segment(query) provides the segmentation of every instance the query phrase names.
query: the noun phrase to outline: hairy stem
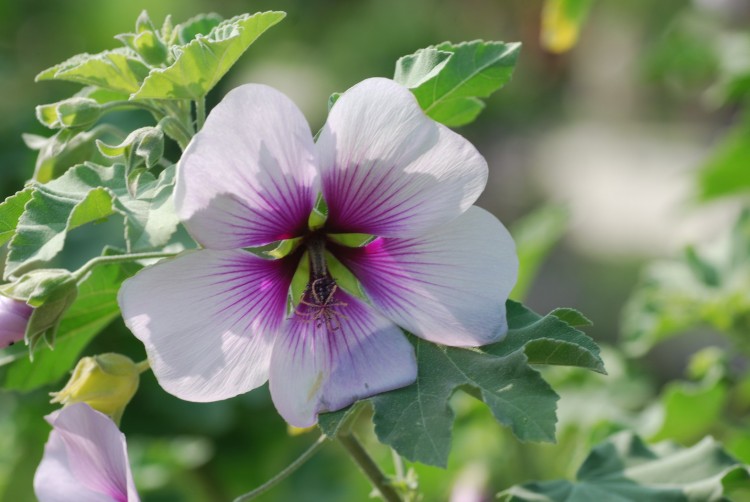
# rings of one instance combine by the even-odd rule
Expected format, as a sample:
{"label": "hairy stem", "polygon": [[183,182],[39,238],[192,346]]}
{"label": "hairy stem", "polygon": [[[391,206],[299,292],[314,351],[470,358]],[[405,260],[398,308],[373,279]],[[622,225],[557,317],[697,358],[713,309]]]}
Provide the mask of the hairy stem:
{"label": "hairy stem", "polygon": [[170,252],[145,252],[143,253],[136,253],[105,256],[100,256],[90,260],[72,274],[75,279],[79,281],[91,270],[96,266],[103,264],[127,262],[148,259],[163,258],[175,256],[178,253]]}
{"label": "hairy stem", "polygon": [[272,488],[282,481],[294,472],[318,451],[323,445],[328,437],[322,434],[304,453],[278,474],[262,485],[255,489],[234,499],[234,502],[242,502],[250,500],[264,493]]}
{"label": "hairy stem", "polygon": [[195,101],[196,109],[196,132],[201,130],[205,122],[206,116],[206,109],[205,96],[201,96],[200,98]]}
{"label": "hairy stem", "polygon": [[337,437],[338,440],[357,464],[361,470],[368,478],[375,489],[377,489],[385,501],[390,502],[402,502],[402,499],[391,484],[389,479],[381,470],[354,435],[350,433],[340,433]]}

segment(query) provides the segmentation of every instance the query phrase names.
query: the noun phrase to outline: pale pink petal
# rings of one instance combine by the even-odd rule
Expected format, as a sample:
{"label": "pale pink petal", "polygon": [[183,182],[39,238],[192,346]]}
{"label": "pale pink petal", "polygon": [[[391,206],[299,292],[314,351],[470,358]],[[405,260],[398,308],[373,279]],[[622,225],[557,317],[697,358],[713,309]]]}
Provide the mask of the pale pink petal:
{"label": "pale pink petal", "polygon": [[274,346],[269,381],[272,399],[281,416],[293,426],[306,427],[316,423],[318,413],[342,409],[357,400],[414,383],[417,371],[413,348],[399,328],[359,300],[339,289],[331,305],[334,312],[329,323],[318,323],[312,317],[318,309],[314,307],[301,308],[302,315],[296,314],[287,322],[285,331]]}
{"label": "pale pink petal", "polygon": [[0,296],[0,349],[24,339],[25,332],[28,321],[34,309],[24,302],[12,299],[4,296]]}
{"label": "pale pink petal", "polygon": [[256,246],[300,235],[304,231],[318,191],[318,183],[314,146],[310,129],[301,112],[285,95],[267,86],[248,84],[232,90],[211,112],[202,130],[194,137],[179,162],[175,199],[177,213],[193,237],[205,247],[216,249],[232,249]]}
{"label": "pale pink petal", "polygon": [[337,247],[333,252],[358,278],[371,302],[385,316],[400,326],[420,337],[436,343],[455,346],[479,346],[499,340],[506,332],[505,302],[517,279],[518,261],[513,240],[502,224],[491,214],[477,207],[472,207],[463,215],[430,234],[414,239],[381,238],[362,248]]}
{"label": "pale pink petal", "polygon": [[409,90],[388,79],[372,78],[357,84],[342,95],[334,106],[316,144],[319,155],[323,193],[329,208],[327,228],[332,232],[350,232],[392,237],[413,237],[456,217],[470,207],[482,191],[487,180],[487,163],[467,140],[426,116]]}
{"label": "pale pink petal", "polygon": [[82,403],[76,403],[46,417],[54,429],[45,448],[45,454],[35,475],[34,484],[35,493],[41,502],[67,502],[72,500],[86,502],[139,502],[129,465],[125,438],[110,418]]}
{"label": "pale pink petal", "polygon": [[123,284],[119,294],[119,302],[125,322],[132,332],[145,344],[152,370],[163,388],[181,399],[201,402],[221,400],[246,392],[261,385],[267,380],[270,357],[274,337],[285,317],[288,291],[297,260],[292,257],[282,260],[264,260],[242,250],[227,251],[197,250],[161,262],[140,272]]}

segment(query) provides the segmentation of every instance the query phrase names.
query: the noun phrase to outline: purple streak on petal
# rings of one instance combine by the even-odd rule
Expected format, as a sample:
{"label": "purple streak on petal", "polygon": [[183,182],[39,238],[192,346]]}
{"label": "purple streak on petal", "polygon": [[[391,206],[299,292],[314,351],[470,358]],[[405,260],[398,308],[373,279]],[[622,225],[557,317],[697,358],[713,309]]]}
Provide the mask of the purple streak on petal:
{"label": "purple streak on petal", "polygon": [[274,340],[286,315],[288,290],[300,256],[299,252],[280,260],[265,260],[242,250],[227,251],[200,250],[186,253],[146,269],[124,283],[119,296],[119,301],[126,324],[145,345],[153,371],[162,386],[169,392],[183,399],[193,401],[216,401],[246,392],[263,384],[268,379],[268,367]]}
{"label": "purple streak on petal", "polygon": [[416,378],[416,365],[413,348],[398,327],[378,314],[369,306],[339,289],[330,303],[332,322],[317,323],[312,317],[321,307],[302,306],[286,324],[285,330],[274,346],[270,372],[270,389],[273,400],[282,417],[290,424],[300,427],[310,426],[316,422],[318,413],[341,409],[359,399],[411,384]]}
{"label": "purple streak on petal", "polygon": [[411,237],[419,235],[462,214],[476,199],[483,189],[487,178],[487,164],[471,144],[456,133],[426,117],[409,90],[387,79],[368,79],[345,92],[334,106],[316,144],[319,156],[323,195],[330,208],[326,228],[333,233],[358,232],[390,237]]}
{"label": "purple streak on petal", "polygon": [[504,305],[516,280],[518,264],[513,241],[507,231],[495,217],[480,208],[472,207],[465,213],[433,233],[412,239],[380,238],[361,248],[332,247],[332,253],[355,274],[375,307],[390,320],[418,336],[437,343],[459,346],[476,346],[498,341],[507,331]]}
{"label": "purple streak on petal", "polygon": [[41,502],[84,501],[98,502],[102,501],[139,502],[128,461],[125,438],[114,423],[106,415],[94,410],[84,403],[75,403],[46,417],[54,429],[45,448],[45,455],[36,474],[34,484],[36,493]]}
{"label": "purple streak on petal", "polygon": [[233,249],[258,246],[275,241],[298,236],[304,232],[318,192],[317,160],[311,133],[303,115],[286,96],[267,86],[249,84],[232,90],[209,116],[204,127],[194,138],[180,161],[175,192],[175,207],[190,233],[205,247],[215,249]]}
{"label": "purple streak on petal", "polygon": [[34,309],[24,302],[12,299],[4,296],[0,296],[0,349],[24,339],[27,323]]}

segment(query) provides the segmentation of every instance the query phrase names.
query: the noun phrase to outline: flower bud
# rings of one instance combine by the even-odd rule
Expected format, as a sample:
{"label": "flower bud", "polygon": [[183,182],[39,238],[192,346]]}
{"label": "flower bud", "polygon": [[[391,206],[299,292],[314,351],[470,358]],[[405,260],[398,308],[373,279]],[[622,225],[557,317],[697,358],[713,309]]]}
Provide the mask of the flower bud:
{"label": "flower bud", "polygon": [[50,394],[54,397],[51,402],[60,403],[65,406],[75,403],[84,402],[94,409],[111,417],[115,423],[119,423],[125,408],[137,390],[139,383],[139,367],[128,357],[115,353],[108,353],[90,357],[84,357],[77,364],[69,381],[61,391]]}
{"label": "flower bud", "polygon": [[32,312],[33,308],[22,301],[17,300],[4,296],[0,296],[0,348],[4,348],[24,339],[27,325]]}

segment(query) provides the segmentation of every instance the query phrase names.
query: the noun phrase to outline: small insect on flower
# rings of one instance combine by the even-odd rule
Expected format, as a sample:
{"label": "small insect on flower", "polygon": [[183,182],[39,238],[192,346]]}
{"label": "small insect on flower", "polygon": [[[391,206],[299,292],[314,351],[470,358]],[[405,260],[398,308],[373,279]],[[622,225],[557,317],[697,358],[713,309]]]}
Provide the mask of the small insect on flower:
{"label": "small insect on flower", "polygon": [[[216,401],[244,393],[267,382],[276,407],[289,424],[302,428],[316,423],[318,413],[339,410],[355,401],[414,383],[417,370],[413,347],[402,330],[432,342],[455,346],[478,346],[500,340],[507,331],[505,302],[515,282],[518,264],[513,241],[504,226],[491,214],[472,205],[487,184],[487,162],[467,140],[426,116],[409,90],[390,80],[376,78],[357,84],[338,98],[316,142],[299,109],[283,94],[267,86],[248,84],[231,91],[211,112],[202,130],[194,137],[178,165],[174,207],[200,248],[148,267],[124,283],[118,299],[127,326],[145,344],[153,371],[163,388],[181,398],[193,401]],[[325,219],[312,223],[320,200],[327,209]],[[270,259],[258,250],[269,247],[286,250]],[[307,267],[304,287],[294,278]],[[345,245],[361,234],[369,237],[356,245]],[[288,299],[293,288],[295,292],[291,308]]]}
{"label": "small insect on flower", "polygon": [[0,296],[0,349],[10,346],[24,339],[26,328],[30,317],[34,309],[22,301],[15,300],[4,296]]}

